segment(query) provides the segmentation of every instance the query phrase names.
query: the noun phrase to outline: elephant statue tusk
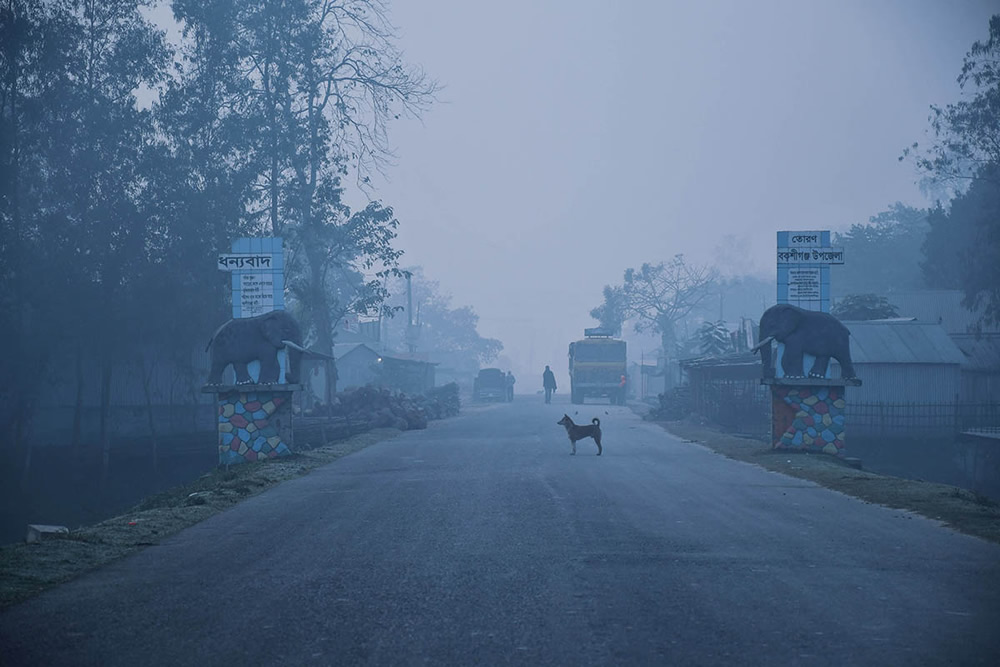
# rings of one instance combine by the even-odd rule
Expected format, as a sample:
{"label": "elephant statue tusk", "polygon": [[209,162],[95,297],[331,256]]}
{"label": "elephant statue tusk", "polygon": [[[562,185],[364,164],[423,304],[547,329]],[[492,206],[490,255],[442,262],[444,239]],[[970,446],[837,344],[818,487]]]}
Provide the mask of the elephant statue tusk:
{"label": "elephant statue tusk", "polygon": [[335,362],[335,358],[331,356],[305,348],[289,340],[282,340],[282,344],[287,347],[295,350],[307,355],[331,360]]}
{"label": "elephant statue tusk", "polygon": [[763,347],[770,344],[774,340],[774,336],[768,336],[751,349],[751,353],[756,353]]}
{"label": "elephant statue tusk", "polygon": [[282,345],[298,351],[304,353],[310,353],[309,350],[289,340],[282,340]]}

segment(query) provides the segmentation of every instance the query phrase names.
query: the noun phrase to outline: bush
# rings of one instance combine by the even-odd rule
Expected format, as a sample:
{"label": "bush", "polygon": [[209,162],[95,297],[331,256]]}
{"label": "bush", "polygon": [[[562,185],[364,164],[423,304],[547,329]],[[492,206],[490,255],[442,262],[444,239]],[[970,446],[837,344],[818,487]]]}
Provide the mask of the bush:
{"label": "bush", "polygon": [[429,421],[458,415],[460,407],[458,384],[451,383],[445,386],[433,388],[424,394],[412,396],[369,385],[339,393],[329,406],[319,406],[307,413],[312,416],[323,416],[348,418],[351,422],[366,422],[375,427],[395,427],[403,430],[426,429]]}

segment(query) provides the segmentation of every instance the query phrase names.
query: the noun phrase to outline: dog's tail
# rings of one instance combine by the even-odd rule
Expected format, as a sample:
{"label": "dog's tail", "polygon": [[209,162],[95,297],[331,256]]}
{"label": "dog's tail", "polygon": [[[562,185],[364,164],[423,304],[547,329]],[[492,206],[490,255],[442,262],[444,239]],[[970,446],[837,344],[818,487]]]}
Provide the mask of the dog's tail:
{"label": "dog's tail", "polygon": [[600,425],[600,420],[596,417],[592,419],[592,424],[593,424],[599,427]]}

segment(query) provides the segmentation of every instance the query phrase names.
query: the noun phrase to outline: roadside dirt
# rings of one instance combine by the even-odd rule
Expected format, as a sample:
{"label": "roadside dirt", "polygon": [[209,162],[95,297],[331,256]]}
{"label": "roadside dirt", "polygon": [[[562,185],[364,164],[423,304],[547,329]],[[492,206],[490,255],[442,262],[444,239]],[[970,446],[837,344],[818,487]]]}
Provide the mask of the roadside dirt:
{"label": "roadside dirt", "polygon": [[217,469],[190,483],[147,498],[125,514],[75,530],[64,536],[48,538],[31,544],[23,543],[0,547],[0,610],[90,570],[150,545],[286,480],[306,474],[313,469],[379,442],[395,437],[403,431],[393,428],[378,428],[344,440],[287,457]]}
{"label": "roadside dirt", "polygon": [[687,441],[696,442],[730,458],[751,463],[773,471],[812,481],[822,486],[858,498],[867,502],[910,511],[941,522],[957,531],[1000,543],[1000,506],[989,498],[955,486],[882,475],[849,466],[846,462],[831,456],[772,449],[766,442],[730,435],[707,426],[684,421],[655,422],[671,433]]}

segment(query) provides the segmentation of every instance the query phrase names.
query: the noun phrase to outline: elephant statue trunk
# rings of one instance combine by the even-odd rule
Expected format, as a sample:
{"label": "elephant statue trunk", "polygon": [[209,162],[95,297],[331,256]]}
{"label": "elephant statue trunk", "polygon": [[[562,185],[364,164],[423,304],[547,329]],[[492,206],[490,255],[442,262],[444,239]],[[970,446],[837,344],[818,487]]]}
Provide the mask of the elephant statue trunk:
{"label": "elephant statue trunk", "polygon": [[223,371],[231,363],[235,371],[237,384],[245,384],[254,382],[247,369],[249,363],[255,360],[260,362],[259,383],[278,383],[280,374],[280,366],[278,362],[278,350],[286,348],[288,361],[284,379],[291,384],[299,383],[302,357],[307,351],[302,345],[302,331],[296,319],[285,311],[273,311],[260,316],[230,320],[219,328],[209,342],[208,348],[211,353],[211,367],[208,380],[208,384],[221,384]]}
{"label": "elephant statue trunk", "polygon": [[844,324],[828,313],[807,310],[788,304],[779,304],[766,310],[760,320],[760,341],[751,351],[761,353],[764,377],[774,377],[771,343],[775,341],[784,344],[782,359],[782,368],[786,377],[804,377],[803,358],[805,354],[815,355],[815,360],[808,377],[825,378],[830,358],[836,359],[840,363],[843,378],[855,378],[855,373],[850,352],[850,332]]}
{"label": "elephant statue trunk", "polygon": [[751,350],[752,353],[756,353],[766,345],[769,346],[772,341],[774,341],[774,337],[775,336],[771,335],[760,341],[756,346],[754,346]]}

